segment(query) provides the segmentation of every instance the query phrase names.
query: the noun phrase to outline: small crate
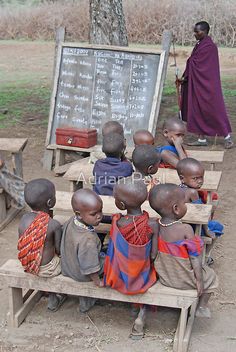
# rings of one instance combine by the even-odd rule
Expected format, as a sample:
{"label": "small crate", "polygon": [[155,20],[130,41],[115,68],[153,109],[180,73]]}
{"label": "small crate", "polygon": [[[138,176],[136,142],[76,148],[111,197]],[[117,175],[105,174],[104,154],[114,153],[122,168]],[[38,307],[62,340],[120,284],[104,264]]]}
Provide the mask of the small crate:
{"label": "small crate", "polygon": [[85,148],[89,148],[97,144],[97,130],[95,129],[86,129],[64,128],[57,128],[56,131],[56,144],[60,145],[76,147]]}

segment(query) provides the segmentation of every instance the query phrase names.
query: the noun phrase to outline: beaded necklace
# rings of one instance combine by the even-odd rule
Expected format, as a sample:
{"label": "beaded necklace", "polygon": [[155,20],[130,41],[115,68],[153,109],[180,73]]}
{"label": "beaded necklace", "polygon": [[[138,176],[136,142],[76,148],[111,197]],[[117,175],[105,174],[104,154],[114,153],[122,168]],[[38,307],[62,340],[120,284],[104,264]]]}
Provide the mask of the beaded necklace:
{"label": "beaded necklace", "polygon": [[75,215],[74,220],[74,224],[79,227],[89,231],[94,232],[95,230],[93,226],[91,225],[86,225],[78,220],[78,219]]}
{"label": "beaded necklace", "polygon": [[176,220],[167,224],[162,223],[160,219],[158,221],[161,226],[166,227],[172,226],[174,224],[178,223],[182,223],[182,221],[180,220]]}

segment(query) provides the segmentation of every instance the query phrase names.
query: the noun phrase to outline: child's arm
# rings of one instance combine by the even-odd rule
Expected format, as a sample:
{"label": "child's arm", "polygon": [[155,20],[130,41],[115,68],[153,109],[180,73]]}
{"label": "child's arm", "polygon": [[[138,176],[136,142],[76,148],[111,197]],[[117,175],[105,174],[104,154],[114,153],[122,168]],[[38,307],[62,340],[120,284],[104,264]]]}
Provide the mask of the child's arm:
{"label": "child's arm", "polygon": [[179,161],[180,160],[176,154],[168,150],[163,150],[161,153],[161,157],[164,163],[165,163],[169,164],[175,168],[176,168],[177,164]]}
{"label": "child's arm", "polygon": [[60,250],[62,235],[62,228],[61,224],[57,221],[55,220],[51,220],[54,224],[53,223],[54,229],[54,237],[55,251],[57,255],[60,255]]}
{"label": "child's arm", "polygon": [[183,147],[182,144],[183,146],[183,138],[179,136],[174,139],[173,140],[174,145],[178,153],[179,159],[180,160],[185,159],[187,157]]}
{"label": "child's arm", "polygon": [[151,261],[154,261],[157,255],[158,251],[158,240],[159,226],[157,222],[158,221],[150,220],[149,219],[149,224],[150,226],[153,230],[152,240],[151,251]]}
{"label": "child's arm", "polygon": [[[198,295],[199,296],[201,296],[203,292],[204,287],[203,284],[202,265],[202,256],[200,255],[197,256],[189,255],[189,257],[194,273],[196,280],[196,284]],[[195,236],[193,230],[191,226],[187,224],[184,224],[183,231],[184,229],[185,238],[191,240],[193,240]]]}

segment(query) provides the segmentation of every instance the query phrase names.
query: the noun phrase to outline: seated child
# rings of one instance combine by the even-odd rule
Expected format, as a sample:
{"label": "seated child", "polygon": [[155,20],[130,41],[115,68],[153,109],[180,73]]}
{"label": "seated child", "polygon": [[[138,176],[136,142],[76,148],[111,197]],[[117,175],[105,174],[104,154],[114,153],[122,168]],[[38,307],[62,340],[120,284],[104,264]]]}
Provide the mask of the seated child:
{"label": "seated child", "polygon": [[158,246],[158,255],[155,261],[155,267],[160,281],[163,285],[183,290],[197,289],[198,295],[200,298],[196,313],[196,316],[210,318],[211,314],[207,304],[211,294],[214,292],[218,285],[218,280],[214,271],[206,265],[202,265],[201,255],[203,248],[203,242],[201,237],[194,235],[191,225],[181,223],[181,218],[186,214],[187,208],[185,202],[185,195],[181,188],[173,184],[162,184],[154,187],[151,191],[149,197],[150,206],[161,216],[159,223]]}
{"label": "seated child", "polygon": [[[138,294],[147,291],[156,281],[156,274],[151,261],[155,259],[157,252],[157,225],[156,221],[151,221],[147,212],[141,210],[141,206],[147,197],[147,190],[142,180],[135,180],[132,176],[119,181],[114,188],[114,193],[115,203],[119,210],[127,211],[126,215],[116,214],[113,217],[109,243],[104,268],[104,284],[124,294]],[[144,306],[140,311],[139,315],[133,326],[132,335],[143,335],[145,311]]]}
{"label": "seated child", "polygon": [[[177,171],[181,182],[180,186],[185,193],[185,199],[187,203],[203,204],[201,197],[200,189],[203,184],[204,178],[204,173],[205,171],[201,163],[195,159],[191,158],[186,158],[178,162],[177,167]],[[208,225],[203,225],[204,233],[205,235],[214,239],[216,234],[218,236],[222,234],[223,229],[223,225],[218,222],[214,220],[210,220]],[[222,230],[219,232],[219,228]],[[204,194],[208,192],[203,192]]]}
{"label": "seated child", "polygon": [[178,161],[183,159],[187,157],[185,150],[183,146],[183,139],[186,133],[186,128],[185,123],[181,120],[177,118],[169,118],[164,121],[163,128],[163,135],[165,138],[166,142],[164,146],[158,147],[156,149],[161,155],[161,159],[160,168],[176,168]]}
{"label": "seated child", "polygon": [[10,204],[12,207],[16,208],[21,209],[25,206],[24,193],[25,183],[23,179],[9,171],[3,159],[0,154],[0,187],[3,188],[9,198]]}
{"label": "seated child", "polygon": [[[100,280],[100,276],[103,272],[103,265],[104,257],[100,254],[101,248],[101,243],[95,231],[94,226],[97,226],[100,222],[102,218],[102,209],[103,205],[100,197],[96,193],[89,189],[84,188],[76,191],[72,197],[71,203],[75,215],[68,220],[64,225],[61,246],[61,254],[62,274],[80,282],[84,282],[93,281],[96,286],[102,287],[104,283]],[[80,297],[80,304],[79,308],[81,312],[86,312],[95,304],[96,300],[88,297]]]}
{"label": "seated child", "polygon": [[[54,206],[56,201],[55,196],[55,187],[53,183],[46,179],[35,179],[26,184],[24,192],[25,200],[32,210],[23,215],[19,223],[18,258],[20,261],[26,272],[43,277],[53,277],[58,275],[61,273],[60,252],[60,247],[62,231],[61,226],[59,222],[50,218],[50,209]],[[48,309],[55,312],[65,300],[65,295],[55,294],[53,293],[49,295]]]}
{"label": "seated child", "polygon": [[154,146],[148,145],[138,145],[134,150],[132,154],[132,158],[133,164],[135,168],[135,173],[139,173],[144,181],[144,182],[147,187],[148,193],[152,187],[157,184],[159,184],[159,180],[155,178],[151,177],[158,171],[158,167],[160,162],[160,155],[156,150]]}
{"label": "seated child", "polygon": [[142,129],[135,132],[133,136],[133,140],[135,147],[138,145],[154,145],[154,138],[152,134],[147,130]]}
{"label": "seated child", "polygon": [[94,166],[93,173],[95,179],[95,183],[93,189],[97,194],[102,195],[113,195],[113,188],[116,182],[119,178],[126,177],[130,176],[133,172],[132,165],[129,161],[122,161],[121,158],[124,153],[125,147],[125,143],[124,138],[120,135],[116,133],[111,133],[104,136],[102,149],[106,156],[107,157],[103,159],[97,160]]}
{"label": "seated child", "polygon": [[[123,127],[119,122],[111,120],[111,121],[106,122],[102,127],[102,137],[111,133],[117,133],[121,135],[124,139],[124,132]],[[102,151],[102,147],[99,145],[97,145],[95,149],[95,151],[90,154],[90,163],[94,164],[97,160],[104,158],[104,154]],[[123,155],[121,160],[125,160],[125,155]],[[126,146],[126,142],[125,140],[125,144]]]}

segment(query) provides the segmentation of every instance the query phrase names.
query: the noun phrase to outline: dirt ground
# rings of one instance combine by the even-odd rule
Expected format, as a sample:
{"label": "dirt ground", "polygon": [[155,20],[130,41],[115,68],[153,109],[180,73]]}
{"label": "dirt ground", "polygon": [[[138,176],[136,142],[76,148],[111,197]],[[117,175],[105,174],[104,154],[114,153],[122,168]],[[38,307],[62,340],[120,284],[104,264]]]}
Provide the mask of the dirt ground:
{"label": "dirt ground", "polygon": [[[73,297],[69,298],[57,313],[49,313],[46,308],[46,298],[42,299],[20,327],[16,329],[10,328],[7,323],[8,313],[8,294],[7,289],[3,287],[0,291],[0,352],[28,352],[32,351],[49,352],[66,352],[70,351],[103,352],[132,352],[171,351],[179,312],[173,309],[159,308],[155,311],[150,310],[148,314],[146,334],[144,339],[140,341],[133,341],[128,338],[133,319],[128,304],[112,303],[103,306],[97,305],[86,316],[78,312],[78,300]],[[234,232],[236,227],[236,218],[234,208],[236,204],[236,189],[234,185],[236,165],[235,148],[226,152],[223,165],[218,165],[217,170],[223,170],[223,175],[219,190],[220,204],[217,210],[216,216],[225,226],[225,234],[218,241],[213,252],[215,262],[213,266],[219,277],[220,283],[217,293],[211,301],[212,319],[208,320],[196,318],[190,343],[189,352],[236,352],[236,265],[235,261],[236,245],[236,240]],[[8,77],[14,81],[14,72],[18,71],[16,79],[21,79],[20,70],[35,71],[35,64],[39,73],[38,77],[49,84],[52,74],[53,52],[53,44],[48,43],[44,44],[20,43],[18,45],[4,42],[0,47],[1,52],[0,63],[0,71],[4,67],[8,72]],[[43,156],[46,133],[46,126],[34,120],[28,121],[25,125],[19,124],[0,130],[0,137],[27,137],[29,141],[24,153],[23,165],[25,181],[38,177],[47,177],[54,182],[58,190],[69,190],[69,183],[62,178],[55,177],[53,173],[43,170],[41,160]],[[17,230],[20,215],[0,233],[0,265],[10,258],[16,258]],[[228,60],[222,60],[222,71],[229,75],[233,74],[236,57],[235,53],[223,51]],[[230,105],[229,109],[231,113],[233,130],[236,131],[236,125],[235,106]],[[165,116],[165,108],[171,102],[171,97],[162,104],[161,116]],[[181,67],[186,59],[184,54],[179,58]],[[208,147],[221,150],[223,145],[219,144],[215,147]],[[48,60],[45,65],[45,56]]]}

